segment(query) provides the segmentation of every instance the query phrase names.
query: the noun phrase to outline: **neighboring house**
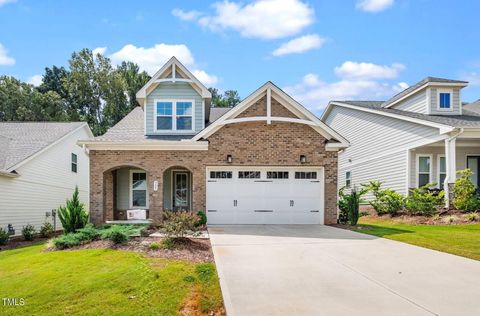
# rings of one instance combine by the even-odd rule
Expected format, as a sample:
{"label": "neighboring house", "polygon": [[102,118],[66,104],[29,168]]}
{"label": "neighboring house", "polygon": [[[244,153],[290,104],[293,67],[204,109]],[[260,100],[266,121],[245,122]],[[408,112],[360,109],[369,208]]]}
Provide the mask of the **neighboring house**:
{"label": "neighboring house", "polygon": [[385,187],[389,187],[402,194],[408,194],[409,188],[418,187],[435,181],[437,188],[446,189],[447,203],[452,184],[456,178],[456,171],[469,167],[474,173],[472,180],[478,188],[480,181],[480,121],[479,104],[462,106],[461,97],[461,89],[467,86],[468,82],[428,77],[396,95],[387,101],[331,101],[321,119],[348,139],[351,146],[339,153],[339,187],[358,185],[373,180],[383,181]]}
{"label": "neighboring house", "polygon": [[211,108],[211,93],[173,56],[137,94],[137,100],[142,106],[135,109],[102,136],[79,142],[89,150],[90,164],[90,215],[94,223],[126,219],[126,211],[130,209],[146,209],[149,219],[161,221],[164,209],[206,211],[209,224],[324,223],[336,223],[337,151],[349,145],[346,140],[272,83],[268,81],[232,109]]}
{"label": "neighboring house", "polygon": [[[93,136],[87,124],[80,122],[62,123],[40,122],[0,122],[0,227],[6,230],[10,224],[15,231],[15,235],[20,235],[22,227],[28,224],[33,224],[38,231],[44,222],[48,221],[53,224],[53,220],[51,211],[65,204],[66,199],[71,197],[77,185],[79,189],[81,202],[88,203],[88,179],[89,161],[84,149],[76,145],[78,140]],[[56,228],[61,229],[61,224],[57,215]]]}

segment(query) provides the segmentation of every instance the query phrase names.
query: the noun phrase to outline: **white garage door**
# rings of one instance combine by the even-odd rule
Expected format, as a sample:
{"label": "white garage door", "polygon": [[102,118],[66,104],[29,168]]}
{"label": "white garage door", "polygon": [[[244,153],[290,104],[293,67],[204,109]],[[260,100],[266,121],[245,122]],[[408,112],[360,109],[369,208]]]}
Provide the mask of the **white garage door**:
{"label": "white garage door", "polygon": [[322,168],[298,168],[241,166],[243,167],[207,167],[207,180],[206,199],[208,224],[323,224],[324,220],[324,180]]}

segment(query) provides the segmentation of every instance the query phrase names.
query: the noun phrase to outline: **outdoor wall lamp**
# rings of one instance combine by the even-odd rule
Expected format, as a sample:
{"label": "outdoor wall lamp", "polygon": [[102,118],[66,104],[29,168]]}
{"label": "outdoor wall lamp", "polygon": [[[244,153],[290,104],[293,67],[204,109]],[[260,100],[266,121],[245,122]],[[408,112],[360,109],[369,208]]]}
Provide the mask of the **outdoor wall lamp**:
{"label": "outdoor wall lamp", "polygon": [[300,155],[300,163],[304,164],[305,162],[306,164],[306,156],[304,155]]}
{"label": "outdoor wall lamp", "polygon": [[226,163],[232,163],[233,159],[232,155],[227,155],[226,161],[228,162]]}

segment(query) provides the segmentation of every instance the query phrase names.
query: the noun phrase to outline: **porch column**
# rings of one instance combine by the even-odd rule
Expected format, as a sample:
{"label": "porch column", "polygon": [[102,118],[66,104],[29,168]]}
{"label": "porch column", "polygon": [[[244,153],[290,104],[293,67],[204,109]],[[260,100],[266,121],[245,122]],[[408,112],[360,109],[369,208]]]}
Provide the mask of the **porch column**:
{"label": "porch column", "polygon": [[155,224],[158,224],[162,222],[163,210],[163,175],[164,169],[156,170],[147,173],[149,198],[149,218],[152,219]]}
{"label": "porch column", "polygon": [[445,154],[446,172],[446,176],[444,184],[445,198],[445,205],[447,208],[450,207],[453,196],[453,184],[456,179],[456,139],[455,138],[451,139],[445,139]]}
{"label": "porch column", "polygon": [[112,171],[109,171],[104,173],[103,184],[103,194],[104,204],[103,209],[104,217],[104,221],[114,220],[114,203],[115,205],[114,198],[114,176]]}

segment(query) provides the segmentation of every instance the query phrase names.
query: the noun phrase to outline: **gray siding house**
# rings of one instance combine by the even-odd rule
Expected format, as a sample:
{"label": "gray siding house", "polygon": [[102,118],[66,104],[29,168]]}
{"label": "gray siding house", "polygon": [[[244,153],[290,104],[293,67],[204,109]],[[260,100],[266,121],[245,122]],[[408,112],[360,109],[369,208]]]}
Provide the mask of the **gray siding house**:
{"label": "gray siding house", "polygon": [[350,146],[339,153],[338,164],[338,187],[358,185],[374,180],[382,181],[384,186],[406,195],[410,188],[417,187],[434,182],[435,186],[446,191],[446,202],[449,206],[449,193],[456,178],[456,171],[467,168],[473,171],[472,181],[478,187],[480,183],[480,111],[475,110],[480,104],[464,105],[461,100],[461,91],[469,82],[428,77],[385,101],[331,101],[322,116],[322,120],[349,140]]}

